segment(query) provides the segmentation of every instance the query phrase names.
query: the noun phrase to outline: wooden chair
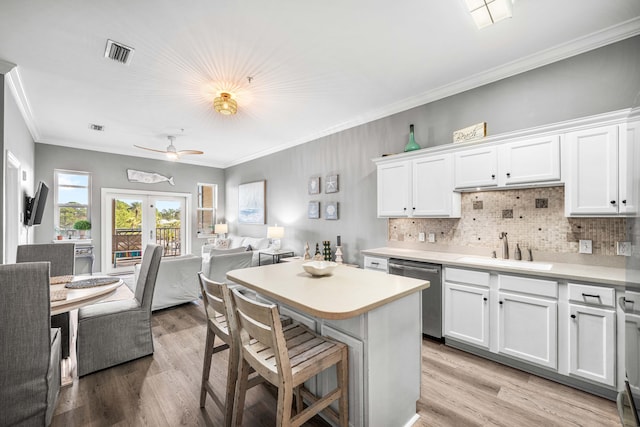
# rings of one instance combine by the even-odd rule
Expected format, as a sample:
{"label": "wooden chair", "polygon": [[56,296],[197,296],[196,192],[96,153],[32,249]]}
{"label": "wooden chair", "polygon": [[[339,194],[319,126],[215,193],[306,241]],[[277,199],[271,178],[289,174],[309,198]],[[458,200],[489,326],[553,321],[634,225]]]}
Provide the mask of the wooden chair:
{"label": "wooden chair", "polygon": [[[231,426],[235,388],[238,376],[239,350],[239,341],[237,337],[237,329],[230,291],[227,285],[210,280],[200,271],[198,275],[200,283],[205,312],[207,319],[207,329],[200,398],[200,407],[204,408],[207,392],[224,415],[225,426]],[[215,394],[213,386],[209,380],[211,364],[213,355],[229,348],[226,389],[224,401]],[[260,383],[264,380],[256,374],[249,381],[248,388]],[[217,346],[215,342],[216,337],[221,341]]]}
{"label": "wooden chair", "polygon": [[[278,388],[277,413],[276,426],[299,426],[323,410],[334,422],[343,427],[348,426],[348,353],[346,345],[326,337],[319,336],[300,324],[292,324],[283,328],[278,311],[277,306],[258,303],[247,298],[234,289],[232,294],[235,307],[236,322],[241,340],[240,348],[242,359],[239,364],[238,381],[236,388],[233,425],[241,426],[250,367],[272,384]],[[337,388],[320,398],[313,395],[304,387],[303,383],[328,368],[336,364]],[[328,406],[339,398],[339,414]],[[292,417],[292,407],[294,391],[296,396],[296,414]],[[303,410],[302,396],[312,404]]]}

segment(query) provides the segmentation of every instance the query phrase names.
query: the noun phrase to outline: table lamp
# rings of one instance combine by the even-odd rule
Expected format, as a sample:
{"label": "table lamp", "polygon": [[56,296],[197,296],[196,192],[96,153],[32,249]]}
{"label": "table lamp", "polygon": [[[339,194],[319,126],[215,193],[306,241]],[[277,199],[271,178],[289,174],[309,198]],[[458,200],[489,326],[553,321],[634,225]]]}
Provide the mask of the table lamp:
{"label": "table lamp", "polygon": [[222,234],[223,236],[221,237],[225,238],[228,231],[228,224],[224,224],[218,223],[220,224],[215,224],[214,231],[214,233],[218,235]]}
{"label": "table lamp", "polygon": [[284,227],[278,227],[277,224],[275,226],[267,228],[267,238],[271,239],[272,243],[272,247],[275,251],[280,250],[281,244],[280,240],[284,235]]}

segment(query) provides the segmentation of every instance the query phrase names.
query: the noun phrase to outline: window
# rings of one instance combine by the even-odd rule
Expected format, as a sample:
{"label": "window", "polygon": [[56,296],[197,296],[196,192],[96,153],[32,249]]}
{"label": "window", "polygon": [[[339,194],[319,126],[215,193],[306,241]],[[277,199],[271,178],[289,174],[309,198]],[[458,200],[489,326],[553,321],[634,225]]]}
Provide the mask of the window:
{"label": "window", "polygon": [[197,229],[198,236],[203,237],[212,235],[216,219],[217,199],[217,185],[211,184],[198,183],[198,193],[196,213],[197,217]]}
{"label": "window", "polygon": [[57,235],[61,235],[64,237],[79,237],[79,230],[74,230],[74,225],[77,221],[82,220],[90,221],[90,212],[91,178],[90,173],[64,170],[54,170],[55,203],[54,210],[54,220]]}

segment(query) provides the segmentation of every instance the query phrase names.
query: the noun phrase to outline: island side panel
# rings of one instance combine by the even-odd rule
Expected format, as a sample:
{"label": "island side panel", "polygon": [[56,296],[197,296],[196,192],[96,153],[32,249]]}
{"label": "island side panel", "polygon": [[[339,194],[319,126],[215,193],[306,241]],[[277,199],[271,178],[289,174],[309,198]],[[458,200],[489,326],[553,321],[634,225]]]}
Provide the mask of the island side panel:
{"label": "island side panel", "polygon": [[420,292],[416,292],[367,313],[366,368],[368,372],[365,390],[367,425],[372,427],[399,426],[411,425],[416,415],[416,404],[420,397],[421,363],[421,344],[422,340],[421,325],[421,303]]}

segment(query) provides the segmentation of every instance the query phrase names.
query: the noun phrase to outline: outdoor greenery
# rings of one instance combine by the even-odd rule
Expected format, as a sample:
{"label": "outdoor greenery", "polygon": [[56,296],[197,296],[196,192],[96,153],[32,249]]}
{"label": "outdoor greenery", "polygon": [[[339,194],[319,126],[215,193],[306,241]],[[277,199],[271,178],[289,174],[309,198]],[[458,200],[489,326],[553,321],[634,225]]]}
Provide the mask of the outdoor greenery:
{"label": "outdoor greenery", "polygon": [[[115,213],[115,229],[141,229],[142,219],[142,207],[140,202],[134,202],[128,203],[121,200],[116,200]],[[180,217],[180,211],[175,209],[164,209],[160,211],[156,211],[156,228],[180,228],[181,224]]]}
{"label": "outdoor greenery", "polygon": [[72,230],[75,223],[80,220],[87,220],[87,211],[86,206],[81,205],[75,202],[72,202],[68,205],[79,205],[77,206],[69,206],[61,207],[60,210],[59,226],[61,230]]}

